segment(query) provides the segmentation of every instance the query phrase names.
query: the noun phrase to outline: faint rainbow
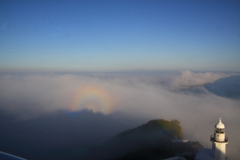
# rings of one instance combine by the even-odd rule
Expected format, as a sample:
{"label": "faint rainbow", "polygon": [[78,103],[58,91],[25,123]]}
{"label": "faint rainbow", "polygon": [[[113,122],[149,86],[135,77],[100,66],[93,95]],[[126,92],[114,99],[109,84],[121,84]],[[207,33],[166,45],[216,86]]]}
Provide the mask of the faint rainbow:
{"label": "faint rainbow", "polygon": [[[84,109],[88,109],[93,111],[94,112],[101,112],[107,114],[112,112],[113,106],[113,101],[112,97],[107,90],[97,85],[87,84],[89,85],[85,85],[81,86],[75,90],[74,96],[70,106],[70,110],[72,111],[76,111]],[[91,105],[92,101],[93,102],[98,105]]]}

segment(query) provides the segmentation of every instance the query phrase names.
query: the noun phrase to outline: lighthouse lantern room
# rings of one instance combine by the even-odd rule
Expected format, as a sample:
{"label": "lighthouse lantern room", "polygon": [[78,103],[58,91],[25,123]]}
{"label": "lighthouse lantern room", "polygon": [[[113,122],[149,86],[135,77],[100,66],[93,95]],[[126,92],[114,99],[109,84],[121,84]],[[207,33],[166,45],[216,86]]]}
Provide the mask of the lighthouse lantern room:
{"label": "lighthouse lantern room", "polygon": [[213,151],[212,153],[215,160],[225,160],[226,154],[226,144],[228,144],[228,137],[226,137],[225,132],[225,125],[222,123],[221,118],[220,118],[218,123],[215,126],[215,128],[214,135],[211,135],[210,139],[212,142],[212,151]]}

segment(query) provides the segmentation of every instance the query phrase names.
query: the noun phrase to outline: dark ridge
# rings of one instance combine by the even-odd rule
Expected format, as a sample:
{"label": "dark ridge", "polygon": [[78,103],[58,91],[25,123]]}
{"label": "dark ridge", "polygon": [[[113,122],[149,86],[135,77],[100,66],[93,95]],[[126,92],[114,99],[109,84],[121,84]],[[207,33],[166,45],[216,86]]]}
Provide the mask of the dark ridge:
{"label": "dark ridge", "polygon": [[149,131],[160,130],[165,134],[171,138],[174,139],[182,139],[184,138],[182,133],[182,129],[178,120],[173,120],[169,121],[161,119],[156,119],[158,120],[152,120],[147,123],[133,129],[128,130],[123,132],[119,134],[112,138],[124,136],[140,131],[146,132]]}
{"label": "dark ridge", "polygon": [[95,160],[127,160],[132,159],[136,160],[151,159],[163,159],[175,156],[172,146],[172,139],[177,139],[179,140],[183,139],[182,129],[178,120],[173,120],[169,121],[161,119],[152,120],[147,123],[133,129],[128,130],[116,135],[101,145],[93,149],[88,156],[80,159]]}

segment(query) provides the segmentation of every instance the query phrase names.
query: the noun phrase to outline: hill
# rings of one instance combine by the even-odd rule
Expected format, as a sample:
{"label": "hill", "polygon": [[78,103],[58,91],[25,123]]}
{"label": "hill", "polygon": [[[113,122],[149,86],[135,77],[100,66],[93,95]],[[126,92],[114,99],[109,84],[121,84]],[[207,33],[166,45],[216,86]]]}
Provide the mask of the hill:
{"label": "hill", "polygon": [[151,160],[162,158],[166,158],[170,157],[175,156],[172,146],[171,140],[174,139],[179,139],[179,140],[183,139],[182,129],[178,120],[173,120],[169,121],[161,119],[152,120],[147,123],[135,128],[128,130],[116,135],[106,142],[92,150],[91,154],[83,159],[96,160],[125,160],[136,159],[134,160],[153,159]]}
{"label": "hill", "polygon": [[161,119],[156,119],[158,120],[152,120],[147,123],[133,129],[128,130],[123,132],[119,134],[112,138],[114,138],[124,136],[126,136],[130,134],[134,134],[135,132],[139,132],[139,131],[143,132],[158,131],[160,130],[161,132],[170,137],[173,139],[183,139],[182,129],[178,120],[173,120],[169,121]]}

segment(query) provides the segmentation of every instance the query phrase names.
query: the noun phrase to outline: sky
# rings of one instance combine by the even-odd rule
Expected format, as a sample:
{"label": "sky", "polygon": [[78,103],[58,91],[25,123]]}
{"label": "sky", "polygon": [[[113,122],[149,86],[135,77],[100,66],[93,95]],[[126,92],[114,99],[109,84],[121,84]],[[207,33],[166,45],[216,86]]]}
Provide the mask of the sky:
{"label": "sky", "polygon": [[25,0],[21,1],[15,0],[0,0],[0,71],[88,71],[94,72],[117,71],[154,71],[158,70],[177,71],[185,70],[198,71],[221,71],[240,72],[240,1],[234,1],[155,1],[132,1],[123,0],[99,1],[69,1],[63,0],[49,1]]}
{"label": "sky", "polygon": [[[0,150],[28,158],[23,152],[34,153],[40,151],[37,147],[41,148],[50,147],[42,152],[67,146],[66,151],[77,146],[92,146],[95,137],[99,137],[99,142],[104,141],[125,130],[135,127],[153,119],[164,119],[168,120],[177,119],[181,122],[185,138],[193,141],[198,140],[204,145],[211,146],[209,138],[219,117],[223,118],[227,133],[231,141],[228,145],[227,152],[230,158],[239,157],[239,128],[240,116],[239,99],[233,99],[219,96],[206,90],[203,85],[213,83],[218,80],[240,73],[240,1],[194,0],[189,1],[171,0],[108,0],[54,0],[0,0],[0,124],[6,127],[5,131],[1,132],[4,142],[0,146]],[[7,145],[16,139],[20,145],[11,146]],[[47,140],[41,142],[41,137],[48,136]],[[53,131],[55,124],[57,129]],[[32,139],[32,135],[38,137]],[[9,135],[6,139],[4,135]],[[75,137],[71,139],[66,137]]]}

